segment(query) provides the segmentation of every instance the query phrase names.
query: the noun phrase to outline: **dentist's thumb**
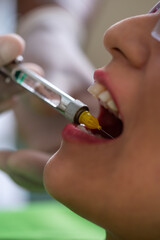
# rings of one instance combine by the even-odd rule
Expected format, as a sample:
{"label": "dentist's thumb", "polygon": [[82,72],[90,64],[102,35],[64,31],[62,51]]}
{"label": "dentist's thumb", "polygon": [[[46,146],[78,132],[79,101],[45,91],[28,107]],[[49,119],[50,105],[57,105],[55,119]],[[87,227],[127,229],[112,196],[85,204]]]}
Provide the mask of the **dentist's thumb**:
{"label": "dentist's thumb", "polygon": [[22,54],[24,50],[25,46],[25,42],[24,41],[19,35],[15,34],[8,34],[4,35],[1,35],[0,38],[0,66],[2,66],[14,60],[17,56]]}

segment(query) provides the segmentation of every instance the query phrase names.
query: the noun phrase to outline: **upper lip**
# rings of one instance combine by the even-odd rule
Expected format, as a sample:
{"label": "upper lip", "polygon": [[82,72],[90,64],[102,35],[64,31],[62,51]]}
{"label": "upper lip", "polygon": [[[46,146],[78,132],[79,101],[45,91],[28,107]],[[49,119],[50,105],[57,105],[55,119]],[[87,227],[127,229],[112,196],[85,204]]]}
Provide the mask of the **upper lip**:
{"label": "upper lip", "polygon": [[98,68],[100,69],[95,70],[94,75],[94,79],[100,83],[101,83],[105,85],[104,81],[106,81],[106,76],[107,78],[106,73],[102,68]]}
{"label": "upper lip", "polygon": [[103,68],[101,68],[97,69],[94,73],[94,80],[99,83],[105,86],[106,88],[110,93],[118,109],[119,113],[120,113],[119,105],[117,101],[116,94],[113,88],[109,77],[109,73],[108,73],[103,70]]}
{"label": "upper lip", "polygon": [[94,80],[100,83],[106,87],[110,92],[111,90],[111,94],[112,94],[112,90],[110,88],[109,80],[108,73],[107,73],[101,68],[99,69],[97,69],[94,73]]}

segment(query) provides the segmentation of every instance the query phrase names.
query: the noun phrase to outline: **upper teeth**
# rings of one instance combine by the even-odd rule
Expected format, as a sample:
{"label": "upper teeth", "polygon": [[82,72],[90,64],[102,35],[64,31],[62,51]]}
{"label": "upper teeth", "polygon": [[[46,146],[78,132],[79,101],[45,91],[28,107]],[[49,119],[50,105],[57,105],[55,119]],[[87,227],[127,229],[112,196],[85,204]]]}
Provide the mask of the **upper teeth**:
{"label": "upper teeth", "polygon": [[102,84],[96,82],[88,88],[89,93],[93,94],[92,95],[100,100],[102,106],[103,105],[106,109],[110,109],[117,117],[118,113],[118,110],[114,102],[110,93],[109,92]]}

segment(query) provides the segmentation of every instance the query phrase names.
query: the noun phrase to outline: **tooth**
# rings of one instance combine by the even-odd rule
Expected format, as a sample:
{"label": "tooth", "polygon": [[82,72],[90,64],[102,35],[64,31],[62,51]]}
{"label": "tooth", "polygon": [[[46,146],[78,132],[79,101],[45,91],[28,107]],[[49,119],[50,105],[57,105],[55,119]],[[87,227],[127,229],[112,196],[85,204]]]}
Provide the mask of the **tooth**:
{"label": "tooth", "polygon": [[101,104],[104,108],[108,109],[108,107],[107,102],[102,102],[101,100]]}
{"label": "tooth", "polygon": [[98,95],[98,97],[101,101],[106,103],[108,101],[111,99],[111,95],[110,94],[107,90],[102,92]]}
{"label": "tooth", "polygon": [[114,111],[118,111],[118,110],[113,100],[109,100],[107,103],[108,107],[112,110]]}
{"label": "tooth", "polygon": [[118,110],[113,100],[112,101],[112,97],[108,90],[101,84],[96,82],[88,88],[88,92],[91,93],[91,94],[99,99],[101,103],[101,105],[107,109],[109,108],[112,112],[114,114],[117,116],[118,112]]}
{"label": "tooth", "polygon": [[84,125],[80,124],[82,125],[78,125],[77,128],[86,133],[92,136],[94,136],[90,130],[89,129],[87,130]]}
{"label": "tooth", "polygon": [[96,82],[88,88],[88,92],[92,94],[94,96],[98,96],[101,92],[105,90],[105,87],[102,85]]}
{"label": "tooth", "polygon": [[77,128],[87,133],[88,133],[88,132],[84,126],[85,125],[80,124],[82,125],[78,125]]}

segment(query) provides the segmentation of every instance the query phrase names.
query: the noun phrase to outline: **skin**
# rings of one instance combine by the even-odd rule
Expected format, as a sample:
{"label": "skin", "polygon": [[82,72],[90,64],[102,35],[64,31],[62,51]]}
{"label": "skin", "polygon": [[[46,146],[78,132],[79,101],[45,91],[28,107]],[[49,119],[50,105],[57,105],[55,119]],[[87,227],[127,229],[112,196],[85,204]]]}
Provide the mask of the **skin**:
{"label": "skin", "polygon": [[[77,29],[73,30],[62,25],[62,30],[58,23],[60,21],[65,22],[64,18],[65,14],[62,13],[62,15],[56,24],[49,24],[55,20],[51,20],[49,14],[48,21],[43,25],[33,24],[29,31],[26,31],[20,18],[20,23],[19,34],[23,37],[26,43],[26,50],[23,54],[25,61],[34,62],[42,67],[45,73],[44,76],[48,81],[50,81],[58,87],[73,97],[77,98],[91,106],[93,101],[92,99],[86,90],[91,83],[90,73],[93,71],[93,68],[83,52],[84,44],[81,43],[81,36],[76,34]],[[29,148],[33,148],[42,151],[52,153],[56,152],[60,145],[61,141],[61,131],[67,123],[66,119],[58,113],[50,106],[37,98],[37,97],[27,93],[20,98],[15,107],[14,111],[18,125],[17,129],[19,139]],[[50,8],[53,12],[53,18],[57,9],[63,12],[70,15],[70,10],[72,13],[72,3],[68,5],[68,9],[63,8],[63,5],[53,2],[55,1],[41,0],[42,1],[32,0],[25,1],[17,0],[17,7],[19,17],[29,17],[29,14],[36,14],[37,9],[45,9]],[[75,9],[76,18],[74,19],[74,23],[85,25],[84,26],[86,33],[86,41],[88,37],[88,28],[94,16],[94,13],[98,11],[98,6],[100,6],[100,0],[92,0],[92,5],[90,0],[86,0],[86,7],[84,12],[81,3],[77,2],[77,10]],[[56,72],[62,74],[63,77],[55,76]],[[62,35],[58,32],[62,31]]]}
{"label": "skin", "polygon": [[[6,84],[3,76],[0,76],[0,113],[11,108],[13,108],[17,122],[17,128],[22,145],[25,145],[29,149],[14,151],[0,150],[0,168],[11,176],[15,182],[32,191],[44,191],[43,180],[43,170],[45,165],[51,154],[52,154],[58,150],[61,140],[61,131],[67,122],[65,118],[58,113],[50,106],[38,99],[37,97],[30,94],[13,82]],[[72,83],[67,82],[66,86],[70,95],[82,100],[89,105],[91,100],[93,103],[92,97],[89,98],[86,89],[90,83],[90,75],[88,71],[90,64],[81,50],[81,46],[78,37],[76,41],[77,42],[78,54],[73,51],[69,51],[65,40],[63,49],[60,47],[57,48],[57,44],[56,35],[54,36],[55,44],[48,45],[47,42],[54,43],[50,39],[51,34],[49,26],[46,30],[39,28],[35,32],[36,26],[35,29],[27,34],[24,39],[24,40],[16,34],[9,34],[0,36],[0,67],[13,61],[18,55],[24,55],[25,66],[48,79],[48,73],[51,79],[57,69],[55,66],[57,62],[57,54],[62,57],[62,61],[59,61],[62,73],[63,66],[66,67],[65,58],[69,69],[69,74],[73,71],[73,78],[67,77],[79,85],[75,89]],[[33,13],[38,7],[44,7],[52,6],[57,8],[57,4],[46,1],[29,0],[27,1],[17,1],[17,6],[18,16],[22,17],[33,9]],[[88,25],[93,15],[93,8],[92,12],[88,6],[88,11],[85,11],[86,16],[81,17],[76,21],[81,21]],[[51,61],[51,55],[47,55],[47,62],[43,55],[43,51],[47,48],[48,53],[55,52],[56,47],[56,52]],[[43,70],[39,66],[32,63],[26,63],[26,61],[36,62],[42,66]],[[101,1],[94,0],[92,6],[97,4]],[[74,42],[75,36],[68,32]],[[33,34],[39,32],[38,36],[35,39]],[[61,49],[63,54],[59,54],[59,48]],[[72,50],[72,44],[69,39],[69,43]],[[52,51],[48,51],[50,45]],[[24,48],[26,42],[26,51]],[[40,47],[43,45],[43,49]]]}
{"label": "skin", "polygon": [[160,163],[159,158],[160,154],[159,141],[160,129],[159,125],[160,119],[159,103],[160,99],[160,73],[159,69],[160,63],[160,43],[151,37],[151,32],[159,18],[159,14],[147,14],[127,19],[116,24],[107,30],[104,37],[104,44],[107,50],[112,54],[112,58],[111,62],[100,70],[104,75],[103,79],[104,83],[113,94],[122,117],[124,126],[123,133],[117,138],[113,140],[100,143],[94,143],[88,142],[78,136],[71,136],[67,135],[67,126],[63,133],[63,142],[60,149],[55,155],[51,157],[45,168],[44,175],[44,181],[47,191],[55,198],[67,206],[80,215],[106,229],[108,240],[155,240],[160,239],[160,195],[159,180]]}
{"label": "skin", "polygon": [[49,157],[50,157],[49,154],[43,152],[32,150],[23,149],[21,150],[15,151],[3,150],[5,151],[0,151],[0,169],[7,173],[14,181],[15,182],[19,185],[30,191],[37,192],[44,192],[43,178],[42,177],[45,164]]}
{"label": "skin", "polygon": [[[26,149],[22,150],[15,151],[7,150],[0,150],[0,169],[7,173],[16,183],[25,188],[31,191],[35,191],[37,192],[44,191],[43,180],[42,175],[43,177],[43,170],[45,165],[47,161],[50,156],[49,154],[43,152],[30,149]],[[6,65],[14,60],[17,56],[22,54],[25,46],[24,40],[19,36],[15,34],[8,34],[0,36],[0,47],[1,51],[0,54],[0,66]],[[17,104],[18,97],[19,93],[25,92],[19,86],[12,81],[6,84],[2,75],[0,75],[0,87],[1,91],[0,98],[0,112],[7,110]],[[43,74],[42,69],[37,65],[29,63],[26,63],[25,66],[39,74]]]}
{"label": "skin", "polygon": [[[24,41],[18,35],[14,34],[9,34],[5,35],[2,35],[0,38],[0,46],[1,50],[0,61],[0,66],[1,66],[5,65],[14,60],[17,56],[21,54],[24,48]],[[0,87],[1,91],[0,98],[0,112],[1,112],[10,108],[14,105],[15,101],[15,94],[19,93],[21,90],[21,88],[17,87],[13,82],[9,82],[8,84],[5,83],[3,75],[0,75]]]}
{"label": "skin", "polygon": [[[15,34],[8,34],[0,36],[0,46],[1,50],[0,59],[0,66],[4,66],[12,62],[18,55],[22,55],[25,47],[25,43],[24,41],[19,35]],[[6,84],[5,79],[8,77],[2,74],[0,74],[0,87],[1,91],[0,98],[0,112],[2,112],[9,109],[14,106],[17,102],[17,98],[20,93],[24,93],[24,90],[12,81],[7,82]],[[26,63],[25,66],[35,72],[41,75],[43,74],[43,71],[38,65],[34,64]]]}

